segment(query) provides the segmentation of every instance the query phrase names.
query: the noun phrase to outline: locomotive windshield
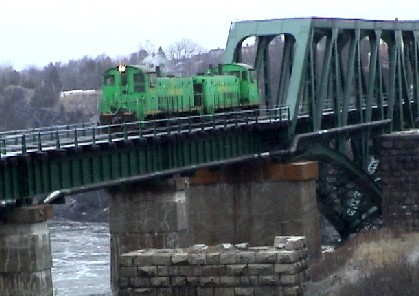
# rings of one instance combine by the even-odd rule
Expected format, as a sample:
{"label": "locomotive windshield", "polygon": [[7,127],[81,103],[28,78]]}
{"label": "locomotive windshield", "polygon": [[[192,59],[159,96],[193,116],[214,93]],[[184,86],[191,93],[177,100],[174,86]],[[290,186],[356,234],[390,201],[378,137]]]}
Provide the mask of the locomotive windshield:
{"label": "locomotive windshield", "polygon": [[257,79],[256,71],[254,70],[249,70],[250,82],[255,82]]}
{"label": "locomotive windshield", "polygon": [[243,81],[247,81],[248,80],[247,73],[248,72],[244,71],[242,73],[242,79]]}
{"label": "locomotive windshield", "polygon": [[241,78],[241,76],[240,71],[229,71],[224,73],[227,75],[232,75],[238,77],[236,78]]}
{"label": "locomotive windshield", "polygon": [[155,87],[157,84],[157,77],[156,73],[151,73],[149,74],[150,82],[150,87]]}
{"label": "locomotive windshield", "polygon": [[104,81],[103,81],[105,86],[111,86],[115,84],[115,76],[110,74],[104,76]]}
{"label": "locomotive windshield", "polygon": [[248,81],[248,78],[250,78],[250,82],[252,82],[256,81],[256,73],[254,70],[250,70],[248,71],[228,71],[224,73],[227,75],[233,75],[240,79],[244,81]]}
{"label": "locomotive windshield", "polygon": [[124,74],[126,73],[122,73],[121,76],[121,85],[125,86],[128,85],[128,79],[127,75]]}
{"label": "locomotive windshield", "polygon": [[145,92],[145,77],[144,73],[141,72],[139,73],[134,74],[134,91],[137,92]]}

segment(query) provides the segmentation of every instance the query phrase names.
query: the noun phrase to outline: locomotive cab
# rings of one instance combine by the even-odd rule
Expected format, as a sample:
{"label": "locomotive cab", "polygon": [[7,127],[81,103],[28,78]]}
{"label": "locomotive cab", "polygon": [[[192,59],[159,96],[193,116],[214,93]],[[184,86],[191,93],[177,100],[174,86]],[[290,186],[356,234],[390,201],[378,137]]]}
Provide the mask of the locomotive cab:
{"label": "locomotive cab", "polygon": [[156,101],[156,90],[157,76],[155,71],[146,67],[140,66],[121,65],[108,69],[104,74],[102,84],[103,95],[100,106],[100,117],[99,119],[101,124],[115,124],[125,122],[131,122],[137,120],[142,120],[149,113],[157,110]]}
{"label": "locomotive cab", "polygon": [[228,64],[221,65],[223,75],[234,75],[239,79],[240,83],[240,105],[249,106],[249,107],[258,106],[260,102],[259,94],[257,87],[256,73],[254,69],[250,66],[246,64],[238,63]]}

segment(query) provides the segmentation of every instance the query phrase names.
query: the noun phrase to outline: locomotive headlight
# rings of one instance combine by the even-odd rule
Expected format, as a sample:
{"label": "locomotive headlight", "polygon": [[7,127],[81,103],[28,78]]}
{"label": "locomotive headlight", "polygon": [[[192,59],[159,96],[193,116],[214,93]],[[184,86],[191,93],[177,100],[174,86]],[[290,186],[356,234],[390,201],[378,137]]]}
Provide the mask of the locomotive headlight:
{"label": "locomotive headlight", "polygon": [[118,69],[118,70],[121,74],[124,73],[125,73],[126,67],[125,65],[121,64],[120,64],[117,69]]}

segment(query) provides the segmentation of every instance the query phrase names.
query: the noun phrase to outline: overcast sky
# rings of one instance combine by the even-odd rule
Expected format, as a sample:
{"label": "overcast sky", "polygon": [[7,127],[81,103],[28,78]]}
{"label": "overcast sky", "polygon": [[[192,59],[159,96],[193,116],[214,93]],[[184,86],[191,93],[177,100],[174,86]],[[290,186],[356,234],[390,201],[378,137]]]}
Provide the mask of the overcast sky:
{"label": "overcast sky", "polygon": [[228,32],[231,22],[245,20],[302,17],[310,16],[377,19],[395,19],[404,20],[419,19],[419,2],[412,0],[385,1],[367,0],[259,0],[211,0],[207,1],[187,0],[154,0],[148,1],[136,0],[102,1],[96,0],[2,0],[0,4],[0,65],[9,64],[20,70],[30,65],[42,67],[50,62],[60,61],[66,63],[71,59],[79,59],[85,55],[93,58],[103,53],[113,58],[134,52],[148,40],[156,46],[165,49],[171,44],[184,38],[192,39],[206,49],[225,48]]}

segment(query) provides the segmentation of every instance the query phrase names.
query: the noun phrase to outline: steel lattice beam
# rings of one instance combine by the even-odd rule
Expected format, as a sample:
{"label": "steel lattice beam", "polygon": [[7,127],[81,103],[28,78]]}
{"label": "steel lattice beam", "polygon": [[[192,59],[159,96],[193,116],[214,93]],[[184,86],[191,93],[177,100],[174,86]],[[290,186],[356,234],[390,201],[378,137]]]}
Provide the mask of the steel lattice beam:
{"label": "steel lattice beam", "polygon": [[[265,98],[270,105],[286,105],[289,109],[292,122],[290,132],[291,136],[298,133],[300,116],[305,114],[310,117],[309,125],[303,128],[307,131],[313,131],[357,123],[369,122],[375,120],[392,119],[390,130],[401,130],[408,127],[412,127],[418,114],[418,104],[419,96],[418,85],[419,21],[377,21],[307,18],[305,19],[287,19],[235,22],[231,27],[224,57],[225,63],[242,61],[241,44],[247,37],[257,36],[257,51],[255,65],[262,77]],[[272,40],[278,36],[282,36],[283,48],[281,53],[270,53],[268,49]],[[274,81],[274,75],[269,76],[269,64],[276,60],[281,60],[280,75]],[[328,111],[333,117],[333,121],[323,115]]]}

